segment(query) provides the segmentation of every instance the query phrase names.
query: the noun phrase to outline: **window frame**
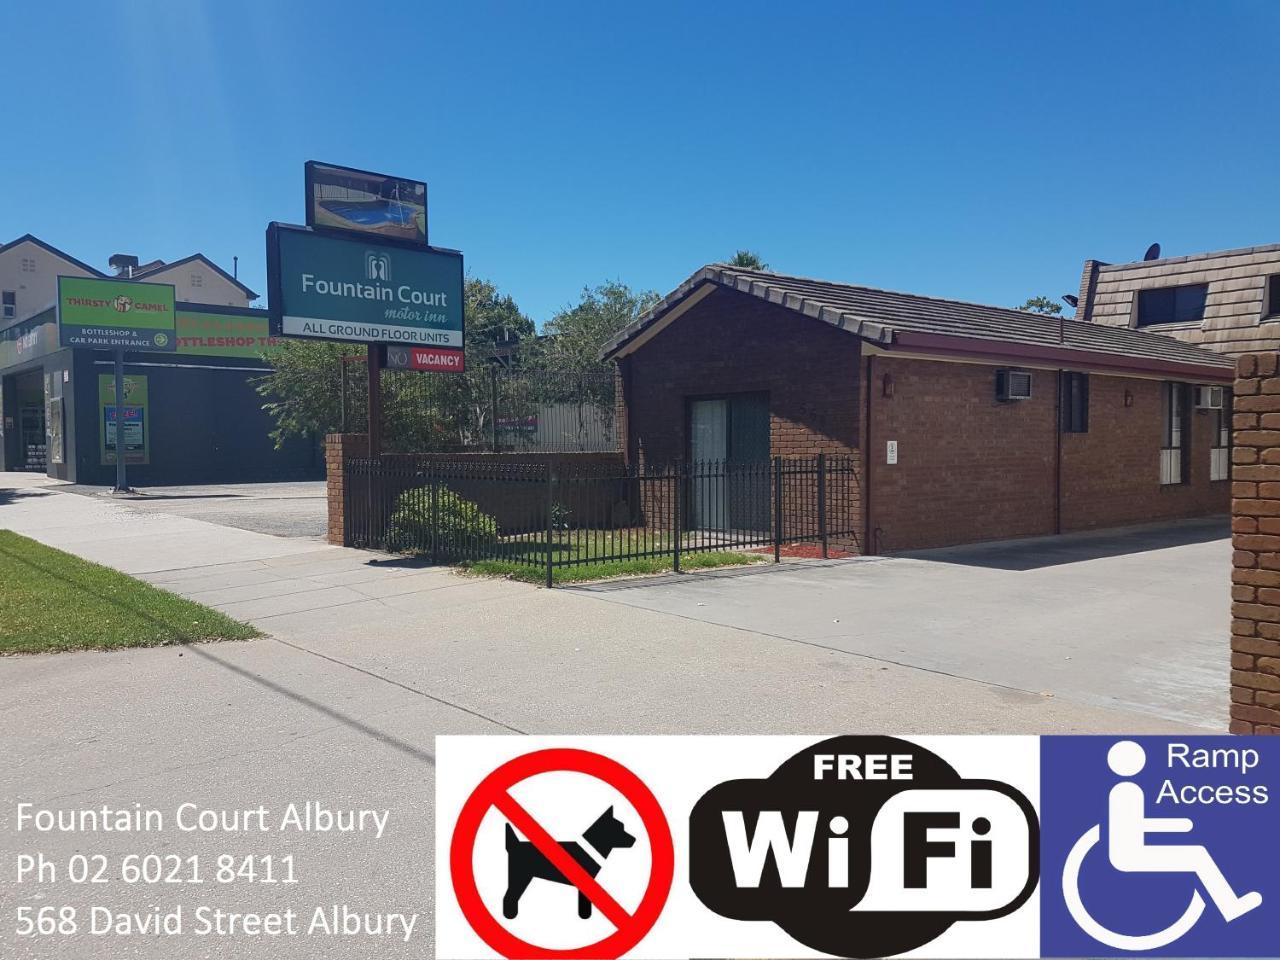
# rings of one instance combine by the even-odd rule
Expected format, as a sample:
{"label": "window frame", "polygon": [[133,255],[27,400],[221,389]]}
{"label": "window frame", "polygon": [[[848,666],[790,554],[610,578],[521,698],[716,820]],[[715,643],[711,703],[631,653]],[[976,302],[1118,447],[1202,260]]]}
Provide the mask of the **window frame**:
{"label": "window frame", "polygon": [[1088,434],[1089,430],[1089,378],[1086,372],[1060,370],[1059,375],[1060,391],[1059,395],[1060,417],[1060,429],[1062,433]]}
{"label": "window frame", "polygon": [[1264,291],[1264,308],[1262,316],[1263,320],[1280,320],[1280,272],[1266,276]]}
{"label": "window frame", "polygon": [[0,315],[5,319],[16,319],[16,291],[8,290],[0,291]]}
{"label": "window frame", "polygon": [[[1169,327],[1177,325],[1188,325],[1202,323],[1205,317],[1209,288],[1209,282],[1143,288],[1137,291],[1135,302],[1135,313],[1133,325],[1135,329],[1144,329],[1150,327]],[[1144,321],[1144,298],[1160,293],[1168,293],[1173,295],[1172,319]],[[1179,292],[1187,290],[1203,290],[1203,298],[1200,304],[1198,316],[1191,318],[1177,318],[1177,299]]]}
{"label": "window frame", "polygon": [[1231,477],[1231,450],[1233,443],[1233,409],[1232,392],[1229,388],[1223,387],[1223,405],[1221,409],[1212,411],[1216,416],[1210,450],[1210,482],[1228,482]]}
{"label": "window frame", "polygon": [[1182,486],[1190,483],[1191,418],[1190,414],[1189,385],[1183,382],[1165,381],[1161,385],[1162,430],[1159,467],[1160,466],[1160,487]]}

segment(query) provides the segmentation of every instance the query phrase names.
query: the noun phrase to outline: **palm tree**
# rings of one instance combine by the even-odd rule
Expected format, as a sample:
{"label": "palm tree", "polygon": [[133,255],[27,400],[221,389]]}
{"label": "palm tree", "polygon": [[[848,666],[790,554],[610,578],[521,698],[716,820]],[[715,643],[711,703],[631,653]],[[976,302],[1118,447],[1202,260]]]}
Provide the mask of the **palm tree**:
{"label": "palm tree", "polygon": [[768,264],[764,263],[760,256],[754,252],[740,248],[729,262],[731,266],[749,270],[765,271],[769,270]]}

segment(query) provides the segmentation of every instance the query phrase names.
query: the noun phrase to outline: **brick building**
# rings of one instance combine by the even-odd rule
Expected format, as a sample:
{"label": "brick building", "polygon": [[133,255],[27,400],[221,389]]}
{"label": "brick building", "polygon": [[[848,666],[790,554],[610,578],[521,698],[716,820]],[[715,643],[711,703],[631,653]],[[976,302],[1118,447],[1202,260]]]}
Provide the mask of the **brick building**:
{"label": "brick building", "polygon": [[1107,326],[1147,330],[1233,356],[1250,351],[1280,349],[1280,244],[1276,244],[1117,264],[1089,260],[1084,263],[1075,319]]}
{"label": "brick building", "polygon": [[1230,500],[1229,466],[1231,360],[1168,337],[1012,310],[714,265],[701,269],[607,345],[602,356],[617,361],[620,431],[631,465],[654,465],[684,459],[748,462],[775,456],[839,454],[854,457],[859,471],[860,551],[879,553],[1228,512]]}

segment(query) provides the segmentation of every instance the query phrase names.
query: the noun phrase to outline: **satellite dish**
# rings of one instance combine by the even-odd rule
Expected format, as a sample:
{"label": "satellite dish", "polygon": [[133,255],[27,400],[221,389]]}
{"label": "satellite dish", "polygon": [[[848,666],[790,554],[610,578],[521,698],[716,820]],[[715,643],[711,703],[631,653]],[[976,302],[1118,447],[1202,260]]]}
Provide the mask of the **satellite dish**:
{"label": "satellite dish", "polygon": [[1065,295],[1062,295],[1061,298],[1066,304],[1073,308],[1078,307],[1078,298],[1076,295],[1069,294]]}
{"label": "satellite dish", "polygon": [[1143,257],[1143,262],[1159,259],[1161,255],[1161,247],[1159,243],[1153,243],[1148,248]]}

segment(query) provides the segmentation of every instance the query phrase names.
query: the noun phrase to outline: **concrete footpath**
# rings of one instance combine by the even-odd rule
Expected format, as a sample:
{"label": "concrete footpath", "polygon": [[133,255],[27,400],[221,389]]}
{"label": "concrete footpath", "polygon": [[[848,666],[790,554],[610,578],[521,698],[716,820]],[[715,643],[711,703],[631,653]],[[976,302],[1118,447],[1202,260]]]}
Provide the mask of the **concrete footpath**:
{"label": "concrete footpath", "polygon": [[[420,957],[431,953],[434,736],[449,733],[536,733],[1171,732],[1192,727],[1148,711],[1112,708],[824,646],[601,597],[588,590],[553,590],[420,568],[379,555],[128,507],[128,502],[62,493],[44,480],[4,475],[0,477],[0,526],[126,572],[260,626],[270,637],[242,643],[0,659],[0,861],[7,871],[0,892],[0,955],[7,957],[197,957],[225,953],[239,957]],[[82,933],[56,944],[12,937],[15,907],[65,902],[135,911],[215,902],[229,911],[343,902],[366,909],[422,914],[410,942],[387,939],[374,949],[342,938],[238,938],[233,946],[187,937],[108,941]],[[151,806],[169,811],[186,801],[213,809],[313,801],[336,808],[374,807],[391,811],[385,836],[234,837],[184,832],[152,840],[134,835],[18,834],[14,820],[19,801],[46,807]],[[8,883],[17,852],[124,854],[152,849],[183,854],[297,854],[297,885],[236,884],[139,890],[116,882],[92,889]],[[684,581],[714,590],[712,579]]]}

